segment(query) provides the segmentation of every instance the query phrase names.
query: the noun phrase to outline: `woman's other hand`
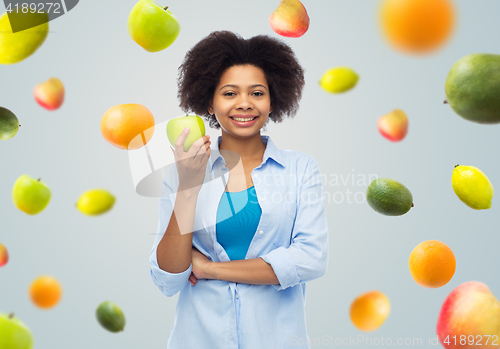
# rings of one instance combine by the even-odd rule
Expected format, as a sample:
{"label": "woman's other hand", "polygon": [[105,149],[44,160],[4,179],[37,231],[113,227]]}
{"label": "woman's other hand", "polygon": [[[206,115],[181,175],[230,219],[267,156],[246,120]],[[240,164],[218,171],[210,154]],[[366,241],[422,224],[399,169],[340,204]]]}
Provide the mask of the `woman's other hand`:
{"label": "woman's other hand", "polygon": [[193,246],[192,249],[192,272],[189,278],[189,280],[193,286],[194,286],[198,279],[212,279],[211,275],[210,268],[213,262],[211,261],[203,254]]}

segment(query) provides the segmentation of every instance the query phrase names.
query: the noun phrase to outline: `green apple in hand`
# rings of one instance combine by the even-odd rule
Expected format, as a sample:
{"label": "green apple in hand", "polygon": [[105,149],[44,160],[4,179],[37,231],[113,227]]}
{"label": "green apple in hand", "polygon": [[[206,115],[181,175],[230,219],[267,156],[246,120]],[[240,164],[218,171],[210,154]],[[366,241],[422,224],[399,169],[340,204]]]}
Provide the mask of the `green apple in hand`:
{"label": "green apple in hand", "polygon": [[175,41],[179,34],[180,30],[180,25],[177,19],[172,12],[168,10],[168,6],[164,8],[153,0],[140,0],[135,5],[131,11],[128,18],[128,31],[131,38],[148,52],[157,52],[163,50],[171,45]]}
{"label": "green apple in hand", "polygon": [[200,116],[194,115],[187,115],[174,118],[169,120],[166,127],[167,136],[171,145],[175,148],[175,142],[181,133],[186,127],[190,127],[189,133],[185,140],[183,149],[186,153],[193,143],[205,135],[205,126],[203,120]]}
{"label": "green apple in hand", "polygon": [[14,314],[10,314],[0,313],[0,348],[4,349],[29,349],[33,348],[34,340],[30,330],[22,321],[14,317]]}
{"label": "green apple in hand", "polygon": [[46,184],[39,179],[38,180],[34,179],[28,175],[21,175],[16,181],[13,188],[12,195],[13,201],[16,207],[22,211],[30,215],[34,215],[39,213],[45,209],[51,198],[51,190]]}

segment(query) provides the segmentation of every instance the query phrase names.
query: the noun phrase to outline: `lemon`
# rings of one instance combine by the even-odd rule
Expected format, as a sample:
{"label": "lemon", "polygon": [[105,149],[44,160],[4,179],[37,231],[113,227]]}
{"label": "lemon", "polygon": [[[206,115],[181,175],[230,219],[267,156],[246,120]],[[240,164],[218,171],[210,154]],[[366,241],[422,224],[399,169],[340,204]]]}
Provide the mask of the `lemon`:
{"label": "lemon", "polygon": [[84,214],[92,216],[102,214],[110,210],[113,206],[115,202],[115,197],[108,191],[104,189],[94,189],[86,192],[81,195],[76,204],[76,207]]}
{"label": "lemon", "polygon": [[350,68],[348,67],[338,67],[327,70],[324,74],[319,82],[320,86],[326,91],[332,93],[342,93],[347,91],[353,88],[357,83],[359,79],[359,75]]}
{"label": "lemon", "polygon": [[494,191],[492,184],[486,175],[479,169],[473,166],[464,166],[456,165],[452,174],[452,186],[454,191],[461,201],[471,208],[478,210],[491,208]]}

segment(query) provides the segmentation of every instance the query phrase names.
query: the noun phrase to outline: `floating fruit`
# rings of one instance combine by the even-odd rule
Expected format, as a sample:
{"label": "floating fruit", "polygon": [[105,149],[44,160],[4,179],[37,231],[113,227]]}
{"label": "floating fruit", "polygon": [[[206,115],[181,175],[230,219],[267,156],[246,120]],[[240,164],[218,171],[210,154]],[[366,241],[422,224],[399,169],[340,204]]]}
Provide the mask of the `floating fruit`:
{"label": "floating fruit", "polygon": [[500,91],[500,55],[496,54],[474,53],[461,58],[453,65],[448,74],[445,83],[446,103],[450,104],[453,111],[465,119],[480,124],[495,124],[500,123],[500,100],[498,91]]}
{"label": "floating fruit", "polygon": [[464,166],[456,165],[452,174],[452,186],[455,193],[461,201],[471,208],[478,210],[487,209],[491,208],[494,191],[492,184],[486,175],[479,169],[473,166]]}
{"label": "floating fruit", "polygon": [[373,331],[379,328],[384,323],[390,312],[390,302],[386,295],[378,291],[370,291],[358,296],[352,303],[350,309],[350,318],[353,324],[359,329],[363,331]]}
{"label": "floating fruit", "polygon": [[35,279],[32,283],[29,289],[29,294],[32,301],[37,307],[45,309],[51,308],[55,306],[60,301],[62,294],[62,288],[59,282],[54,278],[50,276],[44,275]]}
{"label": "floating fruit", "polygon": [[294,38],[300,37],[306,33],[309,27],[310,20],[306,10],[302,3],[298,0],[281,0],[279,5],[269,17],[269,23],[274,32],[282,36]]}
{"label": "floating fruit", "polygon": [[76,204],[76,206],[80,212],[90,216],[100,215],[110,210],[113,206],[116,200],[115,196],[108,191],[104,189],[94,189],[85,192],[81,195]]}
{"label": "floating fruit", "polygon": [[168,8],[168,6],[164,8],[153,0],[140,0],[135,5],[129,14],[127,26],[130,37],[138,44],[148,52],[157,52],[163,50],[173,44],[180,32],[181,27],[177,19],[174,15]]}
{"label": "floating fruit", "polygon": [[119,149],[132,150],[139,149],[149,142],[154,133],[155,120],[153,115],[145,106],[138,104],[121,104],[109,108],[104,114],[101,120],[101,132],[106,141]]}
{"label": "floating fruit", "polygon": [[401,109],[396,109],[391,112],[382,116],[378,119],[377,126],[379,131],[384,137],[393,142],[398,142],[405,138],[408,130],[408,119],[406,115]]}
{"label": "floating fruit", "polygon": [[453,349],[464,348],[476,348],[491,349],[500,347],[500,303],[488,287],[483,283],[476,281],[470,281],[457,286],[446,298],[441,308],[438,319],[436,329],[439,341],[445,348]]}
{"label": "floating fruit", "polygon": [[[0,64],[12,64],[20,62],[30,56],[42,45],[46,38],[49,30],[48,20],[48,14],[44,12],[40,13],[37,12],[33,13],[29,12],[25,13],[21,11],[12,11],[8,16],[6,12],[0,16]],[[18,31],[14,33],[10,22],[22,24],[23,27],[28,27],[29,29]]]}
{"label": "floating fruit", "polygon": [[359,79],[359,75],[349,67],[335,67],[337,68],[332,68],[325,72],[319,82],[320,86],[326,91],[332,93],[336,93],[336,94],[345,92],[355,87]]}
{"label": "floating fruit", "polygon": [[455,26],[455,8],[454,3],[450,0],[384,0],[380,3],[379,14],[379,21],[382,32],[387,41],[395,48],[403,52],[413,54],[425,54],[434,51],[446,43],[451,36]]}
{"label": "floating fruit", "polygon": [[15,317],[13,313],[9,314],[4,313],[0,313],[0,349],[32,349],[34,344],[34,340],[31,332],[29,328],[19,319]]}
{"label": "floating fruit", "polygon": [[111,332],[118,332],[123,331],[126,322],[125,317],[122,311],[115,303],[109,301],[105,301],[100,304],[96,310],[96,316],[98,321],[102,327]]}
{"label": "floating fruit", "polygon": [[48,110],[54,110],[59,108],[62,104],[64,100],[64,95],[65,93],[64,86],[61,81],[57,78],[51,78],[46,81],[40,84],[36,85],[34,92],[34,96],[37,103],[43,107]]}
{"label": "floating fruit", "polygon": [[45,209],[49,203],[51,198],[51,189],[42,181],[40,179],[36,180],[28,175],[22,175],[15,182],[12,193],[13,202],[18,209],[30,215],[34,215],[39,213]]}
{"label": "floating fruit", "polygon": [[387,178],[378,178],[371,182],[367,189],[366,196],[368,204],[377,212],[389,216],[398,216],[407,213],[413,205],[413,198],[411,192],[402,184],[394,180]]}
{"label": "floating fruit", "polygon": [[17,133],[20,125],[18,119],[15,114],[8,109],[0,106],[0,140],[8,140],[14,137]]}
{"label": "floating fruit", "polygon": [[[7,248],[2,244],[0,242],[0,267],[1,267],[7,264],[9,259],[9,256]],[[1,349],[1,345],[0,347]]]}
{"label": "floating fruit", "polygon": [[416,283],[423,287],[430,288],[438,288],[448,283],[454,275],[456,267],[456,259],[451,249],[445,243],[435,240],[429,240],[421,243],[414,248],[411,253],[409,259],[409,267],[411,275]]}

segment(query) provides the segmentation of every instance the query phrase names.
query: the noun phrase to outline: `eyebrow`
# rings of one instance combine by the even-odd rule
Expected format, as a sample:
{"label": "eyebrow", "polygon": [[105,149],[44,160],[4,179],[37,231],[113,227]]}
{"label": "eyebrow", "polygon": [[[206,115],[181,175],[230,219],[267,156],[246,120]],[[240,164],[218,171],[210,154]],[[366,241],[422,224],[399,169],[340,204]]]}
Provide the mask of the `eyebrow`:
{"label": "eyebrow", "polygon": [[[221,90],[225,87],[227,87],[240,88],[236,85],[230,84],[228,84],[223,86],[219,89]],[[267,90],[267,89],[264,85],[260,84],[255,84],[249,87],[252,88],[260,86],[263,87]]]}

